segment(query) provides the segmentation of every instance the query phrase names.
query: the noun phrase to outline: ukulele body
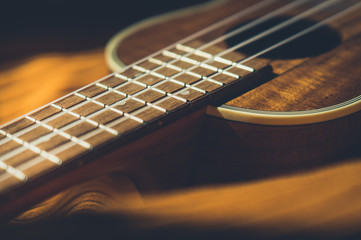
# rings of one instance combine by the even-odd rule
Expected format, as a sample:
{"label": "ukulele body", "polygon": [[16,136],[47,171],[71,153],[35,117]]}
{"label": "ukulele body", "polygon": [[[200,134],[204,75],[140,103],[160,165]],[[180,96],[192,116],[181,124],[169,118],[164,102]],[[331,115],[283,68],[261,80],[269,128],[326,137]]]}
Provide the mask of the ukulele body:
{"label": "ukulele body", "polygon": [[[184,186],[204,183],[240,180],[251,180],[306,170],[339,161],[357,153],[361,131],[361,113],[354,109],[334,115],[319,118],[303,116],[315,110],[339,105],[356,98],[360,95],[361,86],[359,82],[361,58],[360,36],[361,28],[361,20],[357,11],[329,24],[331,31],[330,39],[336,43],[325,51],[316,55],[292,55],[285,58],[260,56],[260,60],[272,66],[274,74],[273,78],[252,90],[248,89],[240,90],[238,96],[230,96],[227,106],[221,108],[231,110],[226,113],[218,106],[200,110],[192,115],[139,140],[136,148],[130,146],[125,157],[120,157],[124,149],[101,158],[103,164],[109,166],[99,170],[101,175],[113,170],[121,171],[131,177],[140,189],[149,190],[168,188],[178,185],[174,179],[180,180]],[[107,48],[107,56],[109,65],[112,70],[117,70],[142,58],[249,6],[253,5],[255,1],[213,1],[199,8],[189,9],[177,14],[172,14],[141,23],[124,31],[113,39]],[[37,195],[42,194],[47,196],[75,183],[97,175],[84,173],[99,168],[99,164],[90,164],[85,167],[80,164],[81,170],[70,176],[64,175],[55,182],[59,186],[50,192],[48,187],[33,193],[33,200],[38,201]],[[239,24],[251,21],[261,16],[264,12],[260,11],[242,18],[237,24],[228,24],[200,41],[211,40],[226,33]],[[242,112],[243,108],[257,111],[253,120],[239,119],[234,112]],[[165,150],[155,143],[153,139],[162,139],[166,142],[177,139]],[[140,150],[144,142],[147,148],[155,150],[152,154],[142,154]],[[283,17],[290,17],[298,13],[289,10]],[[228,48],[228,42],[220,42],[219,47]],[[25,202],[14,203],[13,209],[22,206]],[[276,117],[281,113],[288,113],[280,120]],[[183,128],[188,130],[185,136]],[[297,116],[289,116],[290,112]],[[274,4],[272,8],[280,7]]]}
{"label": "ukulele body", "polygon": [[[247,92],[241,90],[238,96],[232,96],[226,104],[208,107],[200,137],[200,146],[194,155],[194,161],[200,162],[199,181],[214,182],[234,180],[248,180],[295,172],[321,166],[342,159],[354,156],[358,151],[361,132],[361,116],[358,111],[360,106],[358,97],[361,91],[358,69],[361,64],[360,32],[361,24],[357,11],[332,23],[312,35],[310,39],[302,39],[279,53],[259,57],[272,66],[275,74],[273,79]],[[106,57],[108,65],[114,72],[127,65],[175,42],[254,3],[250,1],[215,1],[195,12],[191,9],[150,19],[134,25],[115,35],[106,47]],[[225,26],[200,39],[204,41],[221,36],[236,28],[239,21]],[[250,22],[271,11],[265,9],[241,18],[240,22]],[[296,10],[281,14],[286,19],[297,14]],[[310,55],[297,53],[297,47],[301,49],[310,48],[316,52],[306,49]],[[342,109],[347,102],[356,102],[356,106]],[[321,51],[322,45],[330,45],[328,50]],[[223,41],[217,45],[227,47],[229,43]],[[308,19],[317,23],[317,16],[313,16]],[[142,43],[144,39],[150,40],[147,44]],[[284,56],[286,51],[290,51],[289,56]],[[327,111],[329,107],[333,111]]]}

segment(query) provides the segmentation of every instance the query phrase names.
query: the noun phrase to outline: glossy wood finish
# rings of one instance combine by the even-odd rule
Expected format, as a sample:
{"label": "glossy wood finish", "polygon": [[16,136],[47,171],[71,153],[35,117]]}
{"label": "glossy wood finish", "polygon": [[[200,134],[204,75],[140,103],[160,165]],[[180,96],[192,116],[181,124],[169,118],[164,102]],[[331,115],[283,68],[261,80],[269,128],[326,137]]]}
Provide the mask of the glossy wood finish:
{"label": "glossy wood finish", "polygon": [[[165,191],[159,195],[159,191],[150,191],[152,194],[142,194],[143,199],[139,202],[139,195],[135,194],[126,201],[121,202],[128,196],[125,189],[119,197],[114,205],[108,205],[109,211],[118,213],[119,218],[137,225],[138,221],[132,222],[133,217],[144,220],[145,226],[150,226],[156,230],[150,233],[140,227],[133,232],[139,232],[149,236],[165,229],[170,229],[172,234],[185,232],[171,226],[180,226],[188,229],[187,233],[192,234],[195,226],[199,227],[212,236],[220,230],[223,236],[235,234],[257,236],[262,232],[263,238],[275,236],[292,236],[300,234],[304,236],[320,237],[325,236],[345,236],[360,231],[358,226],[359,218],[357,213],[359,209],[359,156],[349,161],[342,159],[335,161],[321,160],[324,161],[311,171],[308,167],[307,158],[311,155],[307,146],[299,146],[306,157],[298,161],[296,156],[291,153],[288,157],[292,167],[285,169],[280,169],[285,162],[277,162],[278,152],[271,149],[267,152],[257,152],[257,148],[251,149],[257,156],[261,167],[251,168],[257,171],[253,173],[248,173],[246,168],[239,159],[240,149],[236,150],[236,155],[228,162],[229,152],[223,155],[214,148],[205,150],[212,154],[216,151],[217,157],[209,160],[196,158],[184,169],[190,171],[188,179],[194,185],[200,183],[213,183],[205,187],[196,187],[170,192]],[[169,156],[162,160],[157,153],[145,164],[140,164],[140,168],[135,168],[131,175],[136,179],[143,175],[142,185],[146,185],[149,179],[153,179],[166,173],[163,180],[155,179],[151,185],[158,186],[163,182],[171,184],[171,180],[177,178],[184,179],[184,171],[179,171],[176,164],[169,163]],[[257,138],[261,133],[254,135],[254,129],[260,129],[260,126],[240,126],[233,122],[223,123],[215,134],[209,133],[204,136],[231,136],[231,142],[225,142],[226,146],[239,146],[240,135],[244,141],[250,138],[251,142],[263,145],[264,140],[274,146],[279,144],[280,137],[284,137],[283,133],[277,132],[283,128],[271,128],[272,138]],[[341,138],[330,140],[321,134],[329,132],[320,130],[318,125],[310,125],[308,138],[313,143],[317,143],[317,139],[312,139],[315,132],[323,138],[325,151],[332,149],[329,143],[333,146],[339,143],[345,146]],[[88,196],[80,190],[79,200],[83,195],[85,199],[83,209],[87,209],[87,200],[91,201],[91,193],[107,192],[106,188],[90,182],[95,190],[90,190]],[[241,179],[236,175],[243,171],[249,174],[244,179],[248,180],[253,179],[257,182],[234,182],[228,185],[219,185],[221,181]],[[338,131],[342,137],[347,132],[342,132],[341,126],[345,129],[354,129],[352,122],[343,122],[344,125],[337,123],[331,123]],[[287,129],[295,134],[287,136],[291,146],[296,133],[302,140],[303,129]],[[204,131],[207,131],[215,127],[217,122],[210,119],[205,126],[212,126]],[[27,221],[32,221],[31,211],[22,216]],[[33,211],[35,220],[40,219],[36,217],[42,205],[40,205]],[[269,151],[276,158],[271,161],[262,154],[268,155]],[[357,33],[357,28],[348,31],[350,35]],[[108,203],[107,197],[101,197],[100,202]],[[230,129],[237,129],[241,135],[234,134]],[[183,148],[175,148],[182,156]],[[153,165],[154,159],[160,159],[157,165]],[[115,234],[122,236],[120,232],[113,228]],[[131,228],[120,230],[132,233]],[[64,227],[62,233],[72,231]],[[170,164],[166,167],[160,168],[165,162]],[[318,169],[323,166],[329,166],[326,170]],[[296,174],[302,168],[304,174]],[[64,222],[55,222],[56,227]],[[300,60],[288,62],[291,65]],[[124,184],[128,185],[127,181],[119,180]],[[22,232],[23,228],[19,227],[17,232]],[[250,160],[250,164],[246,163],[248,167],[254,163]],[[49,204],[58,203],[56,199]],[[270,178],[276,174],[277,179]],[[356,137],[355,146],[359,143]],[[132,193],[138,193],[133,188]],[[81,211],[81,206],[75,204]],[[182,136],[184,131],[179,130]],[[355,117],[356,123],[360,122]],[[354,134],[359,134],[355,129]],[[222,173],[226,168],[230,169]],[[277,174],[283,174],[282,178]],[[219,138],[218,143],[223,141]]]}
{"label": "glossy wood finish", "polygon": [[[292,59],[263,59],[270,62],[275,74],[280,76],[245,94],[229,101],[226,105],[253,109],[273,111],[297,111],[315,109],[338,104],[360,95],[360,86],[353,74],[360,62],[358,29],[360,28],[359,13],[356,11],[346,17],[330,23],[329,27],[334,28],[340,36],[330,35],[331,41],[335,38],[341,38],[341,44],[328,52],[311,59],[307,57]],[[170,19],[165,22],[143,29],[123,39],[121,44],[117,46],[117,55],[124,63],[129,64],[153,52],[169,45],[187,35],[177,34],[167,31],[167,35],[160,39],[156,38],[150,38],[157,43],[141,47],[138,51],[129,52],[129,45],[138,50],[140,43],[140,35],[150,37],[154,31],[166,32],[161,29],[174,25],[179,26],[178,30],[187,27],[191,33],[204,27],[203,19],[207,19],[211,24],[219,19],[219,14],[229,16],[238,10],[246,7],[250,3],[244,2],[232,1],[215,14],[209,14],[209,12],[202,12],[193,16],[187,16],[188,21],[193,22],[191,27],[182,18]],[[274,8],[285,5],[285,1],[252,14],[240,20],[237,24],[251,20],[270,12]],[[200,38],[211,40],[225,33],[235,26],[227,26]],[[313,15],[308,18],[316,22],[324,13]],[[282,15],[287,16],[299,13],[296,11],[290,11]],[[327,76],[320,74],[325,71]],[[289,71],[297,66],[295,70]]]}
{"label": "glossy wood finish", "polygon": [[[254,109],[264,111],[265,118],[261,126],[253,124],[238,122],[236,117],[229,121],[212,117],[207,118],[203,133],[203,148],[200,152],[199,159],[205,159],[206,166],[211,173],[205,179],[219,178],[230,179],[253,179],[259,176],[280,174],[305,169],[313,168],[333,159],[339,159],[353,151],[356,147],[360,133],[358,126],[360,121],[360,115],[356,113],[351,115],[324,123],[319,123],[315,121],[311,125],[298,124],[287,126],[287,119],[279,126],[267,126],[267,111],[293,112],[297,117],[297,111],[314,110],[342,103],[360,95],[361,91],[357,72],[361,61],[359,49],[359,31],[361,24],[359,13],[355,11],[345,17],[332,22],[328,26],[334,30],[323,30],[329,39],[324,41],[340,41],[338,45],[334,45],[331,49],[314,57],[307,56],[290,59],[274,58],[264,58],[263,60],[271,65],[276,76],[271,80],[229,101],[226,105],[234,107],[235,112],[239,108]],[[143,29],[139,25],[139,31],[135,34],[127,36],[117,47],[118,57],[124,62],[131,62],[133,56],[142,57],[140,52],[120,55],[128,51],[125,44],[137,44],[137,33],[146,35],[157,29],[162,29],[173,24],[186,25],[182,19],[169,19],[162,23]],[[234,25],[229,25],[219,30],[211,32],[198,38],[211,40],[232,29]],[[246,3],[232,1],[222,11],[229,17],[237,7],[242,9]],[[242,19],[240,22],[260,17],[273,10],[266,8]],[[326,16],[326,12],[322,12],[309,18],[315,21],[319,20]],[[157,42],[163,46],[170,44],[173,39],[166,38]],[[287,16],[298,15],[298,10],[293,10],[283,14]],[[229,160],[229,165],[222,167],[223,157]],[[240,169],[239,164],[249,165],[250,169]],[[211,15],[210,20],[217,19],[217,15]],[[197,31],[197,24],[193,24],[193,30]],[[306,51],[300,42],[298,47]],[[216,45],[226,45],[225,41]],[[194,18],[195,23],[201,23]],[[263,159],[269,159],[266,163]],[[221,167],[224,171],[218,171]],[[286,4],[280,2],[276,4]]]}
{"label": "glossy wood finish", "polygon": [[[197,56],[191,56],[184,61],[192,64],[194,69],[182,73],[182,69],[173,65],[164,59],[174,59],[173,55],[181,54],[185,55],[184,51],[176,49],[144,61],[157,63],[157,68],[151,69],[145,69],[137,65],[131,67],[116,75],[112,75],[77,91],[33,113],[5,126],[1,130],[6,136],[0,144],[6,144],[10,142],[17,142],[21,144],[19,148],[3,153],[1,168],[7,171],[0,175],[1,189],[1,211],[3,215],[7,215],[14,209],[9,206],[14,204],[13,198],[26,198],[33,191],[37,191],[29,187],[34,182],[40,183],[46,181],[47,188],[51,188],[52,175],[58,178],[80,161],[90,162],[96,160],[103,166],[103,161],[90,156],[98,156],[107,155],[114,151],[121,155],[128,152],[129,144],[138,145],[138,149],[142,149],[144,144],[131,142],[168,124],[180,119],[212,102],[221,101],[241,87],[247,87],[255,81],[268,78],[270,74],[270,67],[256,60],[245,71],[239,63],[232,67],[233,62],[222,57],[221,61],[229,62],[230,71],[217,72],[218,68],[208,65],[197,66]],[[162,79],[154,85],[147,85],[137,81],[138,77],[157,76]],[[188,75],[197,77],[197,81],[192,84],[187,84],[174,80],[177,76]],[[181,87],[166,93],[162,89],[169,81]],[[144,158],[149,153],[146,147],[142,152]],[[218,76],[219,82],[212,79],[213,74]],[[154,143],[162,141],[160,136]],[[123,146],[127,146],[123,151],[119,151]],[[59,123],[55,128],[53,121]],[[103,120],[106,116],[111,117],[107,120]],[[86,173],[81,178],[86,179]],[[110,172],[115,170],[108,167]],[[91,175],[97,174],[95,170]],[[238,57],[234,52],[233,57]],[[54,138],[60,138],[56,142]],[[223,83],[226,79],[228,84]]]}

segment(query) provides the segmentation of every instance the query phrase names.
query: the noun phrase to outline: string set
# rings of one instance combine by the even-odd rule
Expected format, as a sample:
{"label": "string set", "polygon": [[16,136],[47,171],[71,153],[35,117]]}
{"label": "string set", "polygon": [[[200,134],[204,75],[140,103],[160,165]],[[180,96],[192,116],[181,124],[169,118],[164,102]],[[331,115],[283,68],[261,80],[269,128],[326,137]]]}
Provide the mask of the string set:
{"label": "string set", "polygon": [[[186,54],[179,56],[185,58],[193,54],[207,54],[201,50],[215,45],[233,37],[265,22],[275,17],[288,12],[304,4],[312,2],[311,0],[299,0],[291,2],[252,21],[215,39],[196,48],[192,49],[187,48],[186,44],[217,29],[225,26],[265,8],[276,2],[280,2],[282,0],[264,0],[210,26],[147,57],[138,61],[124,69],[136,68],[139,63],[146,61],[158,55],[176,48],[181,50],[185,50]],[[180,72],[171,77],[162,76],[167,80],[176,81],[173,78],[185,72],[189,72],[196,67],[206,65],[210,62],[220,60],[222,56],[239,49],[247,45],[287,27],[302,19],[315,14],[341,2],[337,0],[328,0],[320,3],[291,18],[255,35],[254,36],[212,56],[209,57],[195,65]],[[357,9],[361,8],[361,3],[357,3],[344,8],[342,4],[339,12],[331,16],[329,16],[311,26],[300,31],[246,58],[234,63],[219,71],[223,72],[232,67],[239,66],[248,71],[252,71],[252,69],[243,65],[249,61],[264,54],[288,43],[315,30],[320,27],[345,15]],[[97,81],[63,97],[54,101],[51,105],[55,102],[65,98],[71,95],[79,95],[79,91],[88,87],[94,84],[105,87],[99,82],[106,78],[102,78]],[[9,172],[17,170],[0,161],[0,168],[4,169]],[[169,65],[178,60],[178,57],[157,67],[150,72],[152,73],[164,66]],[[186,87],[195,89],[205,92],[190,84],[185,84]],[[39,149],[35,150],[39,152],[48,157],[47,153]],[[203,79],[215,82],[211,78],[205,77],[201,77]],[[18,174],[22,180],[25,176],[20,176],[21,172],[15,172],[14,175]],[[110,131],[112,130],[103,125],[104,129]],[[136,83],[138,76],[131,81]],[[156,88],[156,86],[148,86],[145,88]],[[1,133],[10,136],[2,130],[0,130]],[[85,117],[81,117],[78,119],[88,119]],[[114,76],[118,76],[118,73],[113,73]],[[0,159],[4,159],[4,155]],[[56,157],[52,157],[57,161]],[[150,104],[151,108],[154,105]],[[2,126],[3,127],[11,123]],[[130,117],[129,113],[127,116]]]}

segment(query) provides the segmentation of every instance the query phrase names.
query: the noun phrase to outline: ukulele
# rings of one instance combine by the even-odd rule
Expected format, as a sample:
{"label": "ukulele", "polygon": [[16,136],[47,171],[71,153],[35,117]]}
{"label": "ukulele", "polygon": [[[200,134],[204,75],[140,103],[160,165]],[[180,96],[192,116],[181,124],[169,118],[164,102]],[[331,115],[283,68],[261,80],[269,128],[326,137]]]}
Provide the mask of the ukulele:
{"label": "ukulele", "polygon": [[[189,159],[197,146],[196,158],[200,160],[208,175],[198,177],[204,179],[247,179],[293,171],[300,168],[306,169],[349,154],[360,136],[360,90],[358,67],[360,61],[359,32],[361,28],[358,11],[361,6],[357,1],[267,1],[216,1],[201,7],[142,22],[115,36],[107,46],[107,57],[110,68],[116,72],[48,104],[1,127],[0,134],[0,190],[1,194],[0,211],[3,220],[8,219],[18,212],[67,187],[86,179],[116,171],[121,171],[134,177],[138,185],[148,189],[153,187],[139,169],[143,166],[151,168],[177,166],[181,166],[184,159]],[[163,174],[169,177],[180,169],[176,169]],[[218,171],[224,163],[229,167]]]}

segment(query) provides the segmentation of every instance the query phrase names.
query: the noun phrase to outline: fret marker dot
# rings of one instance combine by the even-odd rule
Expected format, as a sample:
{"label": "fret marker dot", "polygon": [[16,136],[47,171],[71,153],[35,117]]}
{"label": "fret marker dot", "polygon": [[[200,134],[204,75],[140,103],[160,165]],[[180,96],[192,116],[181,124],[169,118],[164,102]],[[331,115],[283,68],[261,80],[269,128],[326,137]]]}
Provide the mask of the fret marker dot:
{"label": "fret marker dot", "polygon": [[185,91],[181,93],[182,95],[186,95],[190,93],[189,91]]}

